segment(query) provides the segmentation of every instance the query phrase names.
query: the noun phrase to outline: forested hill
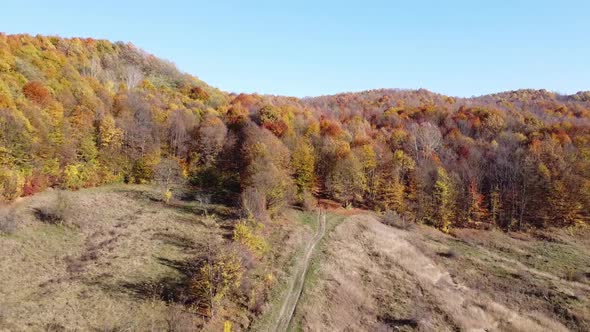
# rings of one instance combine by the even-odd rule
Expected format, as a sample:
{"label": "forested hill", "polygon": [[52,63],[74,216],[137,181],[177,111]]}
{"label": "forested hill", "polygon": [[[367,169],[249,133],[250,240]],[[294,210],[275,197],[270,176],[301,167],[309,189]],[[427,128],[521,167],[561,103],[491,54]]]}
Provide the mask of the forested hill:
{"label": "forested hill", "polygon": [[342,203],[374,209],[394,211],[398,216],[435,225],[445,231],[457,226],[517,228],[584,224],[590,221],[590,92],[566,96],[542,90],[521,90],[471,98],[454,98],[422,90],[378,90],[302,99],[283,97],[224,93],[129,44],[89,39],[0,34],[0,198],[6,201],[54,187],[74,189],[116,182],[149,182],[174,173],[213,195],[214,199],[240,198],[241,205],[259,219],[266,219],[288,203],[311,204],[313,195],[332,198]]}

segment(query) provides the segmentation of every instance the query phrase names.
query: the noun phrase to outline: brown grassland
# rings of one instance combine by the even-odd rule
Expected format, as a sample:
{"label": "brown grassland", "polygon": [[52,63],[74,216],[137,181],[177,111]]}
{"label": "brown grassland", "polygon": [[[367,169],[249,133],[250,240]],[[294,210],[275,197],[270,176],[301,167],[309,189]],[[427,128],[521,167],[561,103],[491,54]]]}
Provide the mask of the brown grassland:
{"label": "brown grassland", "polygon": [[[241,288],[224,299],[213,319],[207,320],[182,299],[186,280],[194,273],[193,260],[204,252],[207,244],[219,244],[230,250],[233,227],[237,218],[235,210],[224,206],[177,200],[168,205],[160,201],[154,187],[119,185],[69,192],[50,191],[21,200],[13,204],[10,218],[16,221],[16,228],[9,233],[0,233],[0,331],[167,331],[222,330],[225,321],[231,321],[234,331],[249,329],[251,322],[272,314],[266,298],[281,295],[278,291],[262,294],[258,303],[249,303],[244,293],[256,289],[257,279],[273,276],[271,288],[281,289],[288,278],[294,255],[311,234],[309,227],[299,221],[299,212],[289,211],[269,228],[265,236],[271,249],[264,261],[243,276]],[[62,211],[54,211],[59,200],[67,201]],[[46,215],[61,214],[55,221]]]}
{"label": "brown grassland", "polygon": [[301,301],[291,326],[292,331],[449,331],[464,330],[497,331],[588,331],[590,326],[590,242],[587,231],[557,230],[528,234],[462,229],[450,235],[419,225],[406,230],[383,225],[373,215],[360,214],[348,217],[332,215],[332,231],[326,238],[312,266]]}

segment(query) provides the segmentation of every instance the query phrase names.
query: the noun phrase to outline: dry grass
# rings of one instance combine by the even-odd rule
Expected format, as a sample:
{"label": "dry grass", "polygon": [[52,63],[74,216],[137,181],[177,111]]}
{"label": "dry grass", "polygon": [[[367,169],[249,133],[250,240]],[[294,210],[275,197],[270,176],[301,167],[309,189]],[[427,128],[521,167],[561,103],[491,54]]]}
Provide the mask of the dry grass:
{"label": "dry grass", "polygon": [[[562,276],[559,270],[550,271],[550,267],[578,265],[580,269],[587,268],[588,240],[579,234],[575,236],[563,232],[550,233],[560,242],[541,240],[533,236],[523,240],[498,231],[460,230],[452,237],[421,225],[409,231],[388,227],[367,216],[356,216],[348,219],[331,234],[318,271],[317,281],[307,288],[297,314],[298,320],[294,330],[310,331],[325,330],[386,331],[435,330],[439,331],[454,330],[486,329],[492,331],[551,331],[568,330],[587,331],[590,320],[590,295],[587,281],[578,273],[573,282]],[[548,254],[548,247],[554,251]]]}
{"label": "dry grass", "polygon": [[[195,268],[194,259],[202,254],[207,244],[230,246],[234,222],[238,216],[235,210],[226,206],[206,204],[193,201],[174,201],[167,205],[159,201],[157,190],[146,186],[125,186],[121,185],[62,193],[50,191],[22,200],[11,213],[19,227],[10,234],[0,233],[0,331],[37,331],[41,330],[62,331],[175,331],[222,330],[224,321],[231,320],[235,331],[245,330],[261,315],[273,309],[267,304],[270,298],[266,287],[273,286],[266,280],[271,274],[273,283],[279,284],[287,278],[288,263],[309,230],[289,217],[273,221],[265,229],[264,234],[272,249],[263,260],[247,262],[246,254],[243,258],[249,269],[244,275],[245,281],[239,293],[227,295],[213,320],[206,320],[187,304],[185,296],[186,285]],[[59,204],[60,199],[68,204]]]}
{"label": "dry grass", "polygon": [[[0,258],[0,305],[2,318],[0,328],[19,330],[66,330],[151,330],[163,330],[169,323],[168,303],[161,298],[141,289],[141,285],[157,285],[163,288],[170,288],[183,277],[182,264],[196,252],[196,244],[206,241],[206,237],[221,239],[222,230],[206,228],[201,222],[201,217],[155,203],[147,198],[148,190],[144,187],[107,187],[68,193],[68,204],[61,205],[57,192],[48,192],[28,199],[19,206],[19,223],[23,226],[10,237],[0,237],[0,245],[5,253]],[[40,210],[43,215],[43,222],[39,222]]]}
{"label": "dry grass", "polygon": [[57,191],[53,196],[52,194],[52,199],[45,204],[40,206],[33,209],[35,215],[38,220],[46,223],[55,225],[62,224],[66,222],[69,216],[71,209],[71,199],[69,194],[63,191]]}
{"label": "dry grass", "polygon": [[13,207],[0,207],[0,234],[6,234],[6,235],[14,233],[18,228],[18,223],[16,213],[16,209]]}
{"label": "dry grass", "polygon": [[415,226],[415,222],[410,217],[399,214],[392,210],[386,210],[381,217],[381,221],[385,224],[389,226],[395,227],[399,229],[406,230],[410,230]]}

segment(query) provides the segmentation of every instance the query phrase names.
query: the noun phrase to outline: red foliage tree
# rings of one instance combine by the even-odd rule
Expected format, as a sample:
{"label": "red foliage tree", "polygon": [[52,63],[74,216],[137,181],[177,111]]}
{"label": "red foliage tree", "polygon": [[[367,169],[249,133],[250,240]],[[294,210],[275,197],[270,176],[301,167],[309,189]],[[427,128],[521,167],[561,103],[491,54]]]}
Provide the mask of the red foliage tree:
{"label": "red foliage tree", "polygon": [[32,81],[25,84],[23,88],[23,92],[26,98],[38,104],[43,105],[47,104],[50,98],[50,93],[48,89],[40,82],[36,81]]}

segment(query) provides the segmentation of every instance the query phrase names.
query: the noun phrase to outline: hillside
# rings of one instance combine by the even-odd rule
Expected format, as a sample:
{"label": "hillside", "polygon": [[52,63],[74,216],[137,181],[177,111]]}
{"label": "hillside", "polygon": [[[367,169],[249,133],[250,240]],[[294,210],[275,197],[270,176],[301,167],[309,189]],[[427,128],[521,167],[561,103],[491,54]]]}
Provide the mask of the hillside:
{"label": "hillside", "polygon": [[513,232],[491,232],[466,229],[457,230],[450,236],[423,226],[401,228],[384,225],[373,215],[364,213],[332,220],[329,234],[315,260],[305,290],[290,331],[485,331],[587,331],[590,327],[590,273],[586,270],[590,262],[588,233],[573,234],[554,229],[532,234]]}
{"label": "hillside", "polygon": [[544,90],[519,90],[469,98],[450,97],[425,90],[386,89],[304,98],[223,92],[177,69],[174,65],[126,43],[90,39],[0,34],[0,313],[0,330],[71,330],[264,331],[276,329],[385,331],[482,329],[493,330],[587,330],[590,325],[588,306],[588,228],[590,221],[590,91],[564,96]]}
{"label": "hillside", "polygon": [[[263,330],[276,316],[271,300],[280,300],[300,252],[312,234],[307,221],[314,217],[298,211],[287,211],[266,228],[262,228],[243,218],[235,208],[189,200],[175,200],[166,204],[158,199],[158,189],[143,185],[115,185],[69,192],[52,190],[22,200],[11,206],[8,212],[0,209],[1,217],[18,221],[17,227],[8,234],[0,234],[0,331],[222,331],[225,322],[230,322],[234,331],[249,330],[255,322]],[[199,194],[191,191],[182,191],[187,195]]]}
{"label": "hillside", "polygon": [[444,229],[458,226],[511,228],[582,225],[588,221],[590,208],[590,137],[589,132],[590,102],[586,91],[568,97],[542,90],[522,90],[471,98],[454,98],[422,90],[379,90],[303,99],[283,97],[224,93],[129,44],[87,39],[18,35],[0,35],[0,160],[1,198],[6,201],[53,187],[75,189],[116,182],[143,183],[158,180],[158,168],[173,165],[176,172],[213,195],[216,200],[234,201],[240,194],[257,214],[273,213],[287,202],[309,205],[314,194],[348,204],[379,210],[393,210],[403,216]]}

